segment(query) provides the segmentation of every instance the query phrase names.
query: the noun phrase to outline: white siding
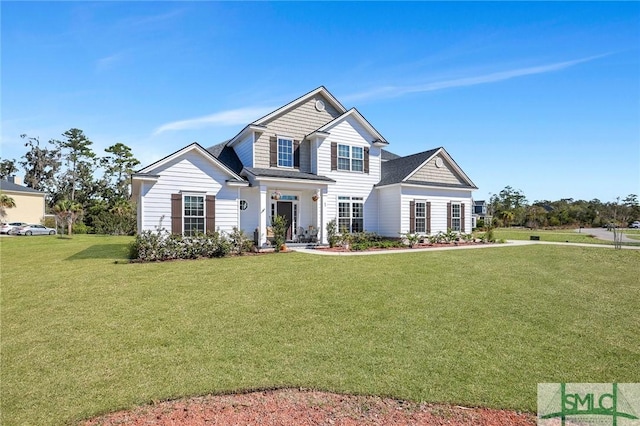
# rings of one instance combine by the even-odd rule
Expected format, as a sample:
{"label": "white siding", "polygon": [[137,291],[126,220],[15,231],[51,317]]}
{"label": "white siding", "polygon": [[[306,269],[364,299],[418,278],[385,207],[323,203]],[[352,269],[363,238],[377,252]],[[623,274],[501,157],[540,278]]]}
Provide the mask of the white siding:
{"label": "white siding", "polygon": [[399,184],[394,186],[384,187],[376,191],[378,195],[378,233],[381,235],[391,237],[399,237],[399,233],[401,228],[401,192]]}
{"label": "white siding", "polygon": [[216,210],[215,223],[217,229],[227,232],[231,232],[232,228],[238,225],[237,188],[225,186],[225,182],[230,176],[197,153],[189,152],[173,160],[150,172],[150,174],[161,175],[155,183],[145,183],[144,191],[141,195],[143,199],[143,216],[140,230],[156,230],[158,226],[170,231],[171,227],[171,194],[189,192],[193,192],[216,196]]}
{"label": "white siding", "polygon": [[[318,167],[318,174],[329,177],[337,182],[329,187],[327,201],[327,219],[331,220],[337,217],[337,196],[364,197],[364,230],[378,233],[378,204],[377,195],[373,190],[374,185],[380,181],[380,149],[372,146],[369,141],[372,136],[354,119],[350,117],[338,123],[333,128],[326,130],[331,134],[319,146],[317,151]],[[369,147],[369,173],[352,172],[331,170],[331,142],[353,146]]]}
{"label": "white siding", "polygon": [[239,211],[240,217],[240,229],[248,236],[252,239],[254,230],[259,227],[260,199],[260,195],[259,188],[255,187],[243,188],[240,191],[240,199],[246,200],[248,204],[248,208],[243,211]]}
{"label": "white siding", "polygon": [[234,147],[235,152],[244,166],[249,167],[253,167],[253,153],[254,143],[253,145],[254,137],[253,132],[250,132],[248,136],[236,145]]}
{"label": "white siding", "polygon": [[423,200],[431,202],[431,234],[435,234],[441,231],[446,233],[447,229],[447,203],[465,203],[465,233],[471,232],[471,206],[472,204],[471,191],[459,191],[444,189],[423,188],[415,187],[402,187],[401,216],[401,232],[404,233],[410,231],[410,225],[409,221],[410,213],[410,201],[417,200]]}

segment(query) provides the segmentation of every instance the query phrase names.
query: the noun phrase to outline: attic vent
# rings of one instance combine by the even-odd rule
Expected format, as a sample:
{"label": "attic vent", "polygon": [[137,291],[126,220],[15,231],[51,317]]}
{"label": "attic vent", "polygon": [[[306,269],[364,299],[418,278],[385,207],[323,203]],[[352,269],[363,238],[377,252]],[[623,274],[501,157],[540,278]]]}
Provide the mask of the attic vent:
{"label": "attic vent", "polygon": [[438,157],[435,160],[435,166],[439,168],[443,166],[443,162],[442,158]]}
{"label": "attic vent", "polygon": [[321,100],[316,100],[315,104],[315,108],[319,111],[324,111],[325,109],[325,105],[323,101]]}

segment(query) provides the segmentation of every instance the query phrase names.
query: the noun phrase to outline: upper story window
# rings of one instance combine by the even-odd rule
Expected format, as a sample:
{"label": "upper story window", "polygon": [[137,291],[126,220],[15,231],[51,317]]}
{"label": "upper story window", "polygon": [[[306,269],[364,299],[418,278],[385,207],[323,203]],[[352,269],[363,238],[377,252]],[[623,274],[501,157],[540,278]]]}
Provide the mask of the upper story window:
{"label": "upper story window", "polygon": [[347,171],[364,172],[364,148],[360,147],[338,144],[337,161],[337,169]]}
{"label": "upper story window", "polygon": [[288,136],[278,136],[274,135],[269,138],[269,163],[270,167],[295,168],[300,168],[300,141]]}
{"label": "upper story window", "polygon": [[293,145],[293,140],[285,138],[278,138],[277,147],[277,163],[278,167],[284,167],[293,168],[294,164]]}

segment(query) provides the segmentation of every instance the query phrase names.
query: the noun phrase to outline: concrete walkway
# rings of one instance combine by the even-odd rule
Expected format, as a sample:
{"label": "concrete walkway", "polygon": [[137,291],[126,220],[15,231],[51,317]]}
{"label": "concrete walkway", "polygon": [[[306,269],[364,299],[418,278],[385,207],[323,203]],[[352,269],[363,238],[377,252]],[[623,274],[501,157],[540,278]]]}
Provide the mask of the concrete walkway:
{"label": "concrete walkway", "polygon": [[[506,243],[482,244],[462,246],[438,247],[397,249],[385,250],[361,251],[339,252],[333,252],[324,250],[301,248],[296,248],[292,251],[309,254],[335,256],[357,256],[368,255],[391,254],[411,253],[432,251],[455,250],[486,249],[493,248],[522,246],[533,245],[559,245],[615,249],[614,245],[578,243],[553,242],[520,240],[508,240]],[[622,246],[622,249],[633,250],[640,250],[640,246]]]}

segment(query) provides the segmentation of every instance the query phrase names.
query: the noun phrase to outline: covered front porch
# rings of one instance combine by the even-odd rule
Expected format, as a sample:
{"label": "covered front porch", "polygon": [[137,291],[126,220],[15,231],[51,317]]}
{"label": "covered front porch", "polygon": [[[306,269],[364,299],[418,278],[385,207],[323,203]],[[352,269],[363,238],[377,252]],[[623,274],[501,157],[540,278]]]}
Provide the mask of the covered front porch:
{"label": "covered front porch", "polygon": [[270,246],[273,238],[272,220],[277,215],[283,216],[287,221],[286,242],[291,243],[327,243],[325,232],[327,219],[325,214],[327,197],[326,196],[328,187],[333,181],[319,176],[304,174],[297,175],[311,176],[314,178],[279,178],[268,176],[248,176],[253,183],[251,188],[246,189],[252,193],[256,208],[241,213],[241,223],[246,217],[245,223],[254,221],[249,216],[257,215],[253,235],[259,247]]}
{"label": "covered front porch", "polygon": [[284,217],[288,225],[285,238],[288,243],[319,243],[326,239],[323,231],[325,227],[323,209],[326,191],[320,188],[288,188],[280,186],[265,186],[260,188],[260,220],[258,231],[260,233],[258,242],[259,246],[270,245],[274,236],[272,226],[272,220],[277,215]]}

